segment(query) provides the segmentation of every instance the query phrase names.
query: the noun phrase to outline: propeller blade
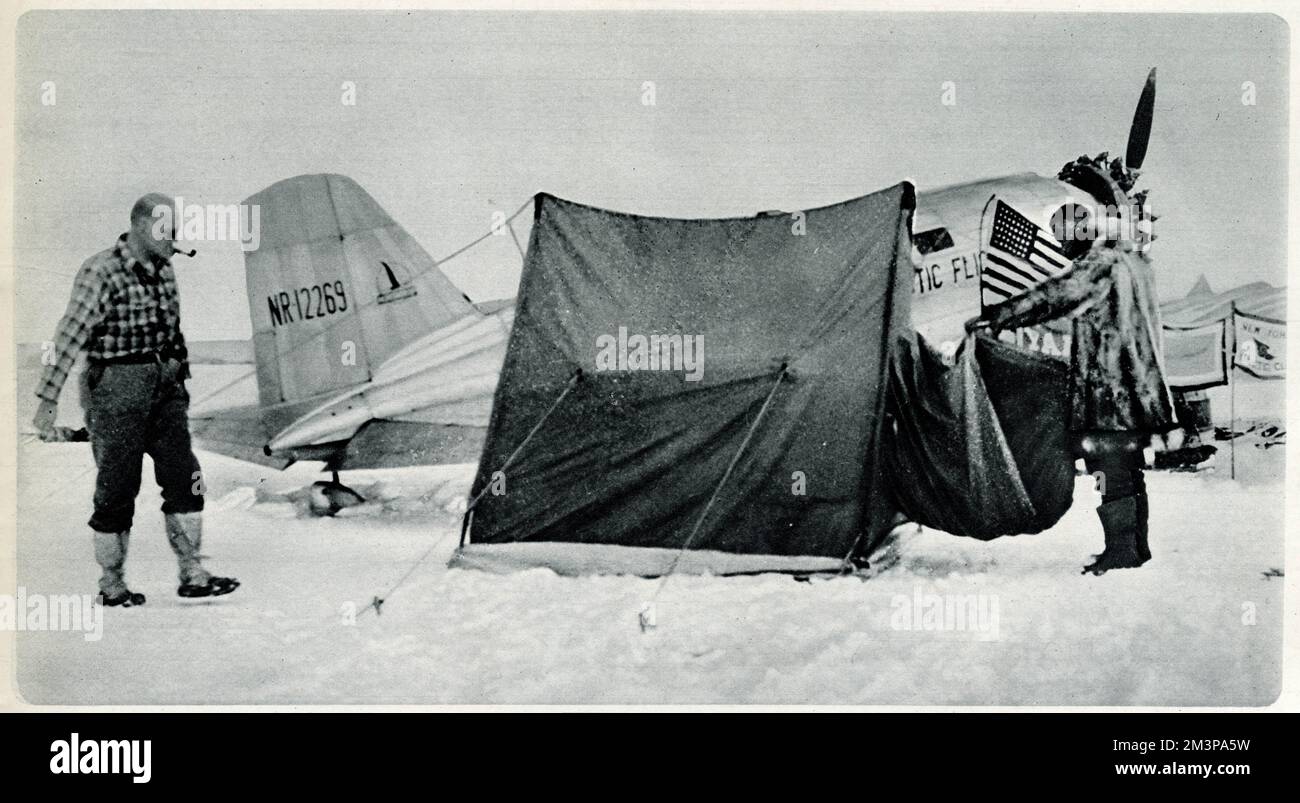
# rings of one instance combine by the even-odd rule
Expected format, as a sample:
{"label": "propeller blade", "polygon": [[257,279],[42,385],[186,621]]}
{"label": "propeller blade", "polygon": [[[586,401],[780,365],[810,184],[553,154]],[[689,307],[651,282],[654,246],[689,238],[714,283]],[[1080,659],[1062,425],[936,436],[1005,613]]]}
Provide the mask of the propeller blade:
{"label": "propeller blade", "polygon": [[1140,169],[1147,151],[1151,130],[1155,98],[1156,76],[1156,68],[1152,68],[1140,97],[1131,127],[1126,152],[1125,165],[1132,170]]}

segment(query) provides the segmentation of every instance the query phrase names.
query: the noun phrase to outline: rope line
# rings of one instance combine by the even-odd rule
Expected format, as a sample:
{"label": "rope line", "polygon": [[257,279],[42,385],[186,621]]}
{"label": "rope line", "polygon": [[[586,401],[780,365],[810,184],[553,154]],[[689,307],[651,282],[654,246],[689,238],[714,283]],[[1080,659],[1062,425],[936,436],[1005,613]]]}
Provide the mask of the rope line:
{"label": "rope line", "polygon": [[508,220],[506,223],[515,246],[521,257],[521,259],[526,260],[526,254],[525,250],[521,244],[517,235],[513,228],[512,221]]}
{"label": "rope line", "polygon": [[772,388],[742,441],[700,515],[697,519],[691,532],[678,551],[651,598],[651,602],[655,601],[678,565],[681,559],[700,530],[711,509],[731,475],[769,408],[781,384],[788,372],[788,366],[783,364]]}
{"label": "rope line", "polygon": [[[525,447],[559,405],[576,386],[583,372],[579,369],[573,373],[563,390],[533,427],[527,435],[512,452],[497,471],[504,471],[520,455]],[[431,554],[447,540],[445,535],[433,543],[384,594],[375,596],[367,605],[358,612],[357,617],[369,610],[374,610],[377,616],[381,611],[382,605],[420,568]],[[490,481],[479,492],[469,504],[462,521],[461,546],[463,546],[469,519],[472,512],[490,486]]]}
{"label": "rope line", "polygon": [[[583,371],[579,368],[571,376],[564,389],[516,448],[511,453],[497,471],[502,472],[506,470],[522,452],[524,448],[554,411],[580,381]],[[470,502],[463,517],[459,548],[464,546],[473,511],[492,485],[490,481],[484,485]]]}

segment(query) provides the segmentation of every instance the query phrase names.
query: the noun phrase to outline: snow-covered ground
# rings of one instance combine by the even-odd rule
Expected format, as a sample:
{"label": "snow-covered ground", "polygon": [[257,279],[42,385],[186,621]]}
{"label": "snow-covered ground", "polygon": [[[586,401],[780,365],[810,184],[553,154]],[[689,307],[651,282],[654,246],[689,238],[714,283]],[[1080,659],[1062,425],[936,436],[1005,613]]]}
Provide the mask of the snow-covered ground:
{"label": "snow-covered ground", "polygon": [[[902,541],[897,564],[873,579],[839,578],[798,582],[787,576],[720,578],[675,576],[665,582],[626,577],[564,578],[540,569],[504,576],[447,568],[473,467],[456,466],[353,473],[344,479],[382,501],[331,519],[306,518],[288,499],[321,477],[312,464],[280,472],[201,452],[209,499],[204,549],[211,568],[244,582],[234,595],[204,602],[177,599],[174,562],[163,533],[158,494],[147,465],[127,567],[130,584],[150,597],[144,608],[105,610],[102,639],[88,642],[80,632],[20,632],[16,644],[18,694],[36,703],[719,703],[1106,704],[1251,705],[1274,700],[1281,680],[1283,578],[1265,576],[1283,568],[1285,446],[1258,449],[1258,432],[1285,409],[1284,383],[1243,382],[1236,394],[1237,429],[1260,425],[1237,442],[1236,481],[1229,479],[1229,449],[1220,441],[1215,471],[1190,474],[1150,472],[1153,561],[1143,568],[1084,578],[1078,571],[1102,542],[1090,479],[1079,478],[1073,510],[1049,532],[982,543],[928,530]],[[88,444],[44,444],[25,436],[19,446],[18,581],[27,594],[93,594],[97,575],[87,528],[94,473]],[[196,366],[191,391],[197,403],[247,372],[247,366]],[[19,429],[30,431],[37,363],[19,368]],[[401,579],[423,557],[380,614],[349,615]],[[61,405],[61,424],[81,425],[73,380]],[[637,615],[653,597],[656,627],[643,634]],[[1214,398],[1215,422],[1226,426],[1227,398]]]}
{"label": "snow-covered ground", "polygon": [[[1228,481],[1225,459],[1214,474],[1150,473],[1153,561],[1144,568],[1085,578],[1078,569],[1102,544],[1090,480],[1079,479],[1074,509],[1050,532],[983,543],[926,530],[902,542],[899,563],[868,582],[849,577],[798,582],[787,576],[669,578],[657,597],[654,628],[643,634],[637,616],[660,581],[623,577],[564,578],[542,569],[505,576],[447,568],[472,467],[458,466],[354,474],[346,479],[384,501],[333,519],[304,518],[282,495],[320,478],[310,465],[281,473],[201,452],[208,484],[205,551],[212,569],[239,577],[244,585],[234,595],[209,601],[180,601],[148,466],[131,545],[128,579],[150,599],[143,608],[106,610],[102,640],[88,642],[81,633],[23,632],[17,637],[17,692],[33,703],[698,703],[1265,704],[1277,696],[1281,674],[1282,579],[1265,575],[1283,567],[1282,448],[1261,449],[1238,447],[1238,466],[1251,481]],[[28,594],[91,593],[98,577],[86,528],[94,471],[87,444],[45,444],[28,440],[20,446],[19,583]],[[427,558],[375,614],[348,615],[397,581],[427,552]],[[973,614],[960,628],[955,605]]]}

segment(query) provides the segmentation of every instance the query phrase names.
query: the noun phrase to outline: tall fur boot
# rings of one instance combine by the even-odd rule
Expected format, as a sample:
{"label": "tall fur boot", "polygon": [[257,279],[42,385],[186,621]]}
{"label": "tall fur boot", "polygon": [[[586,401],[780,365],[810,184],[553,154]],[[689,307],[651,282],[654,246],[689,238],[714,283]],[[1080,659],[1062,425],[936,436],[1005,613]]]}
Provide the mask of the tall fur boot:
{"label": "tall fur boot", "polygon": [[1103,529],[1105,541],[1105,548],[1095,561],[1084,568],[1083,573],[1100,575],[1112,569],[1133,568],[1141,565],[1142,561],[1137,552],[1138,522],[1138,502],[1136,497],[1129,496],[1104,503],[1097,508]]}

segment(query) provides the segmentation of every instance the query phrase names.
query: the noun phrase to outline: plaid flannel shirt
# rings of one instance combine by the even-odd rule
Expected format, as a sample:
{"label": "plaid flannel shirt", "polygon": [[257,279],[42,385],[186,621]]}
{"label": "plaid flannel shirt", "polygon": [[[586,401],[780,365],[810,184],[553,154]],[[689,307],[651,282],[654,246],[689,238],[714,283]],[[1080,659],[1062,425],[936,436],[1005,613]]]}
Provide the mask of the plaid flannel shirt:
{"label": "plaid flannel shirt", "polygon": [[36,394],[43,400],[55,403],[79,353],[84,349],[92,361],[152,353],[177,359],[182,362],[181,379],[188,376],[187,351],[179,323],[179,301],[174,272],[169,260],[158,264],[140,261],[129,251],[124,233],[113,248],[100,252],[83,263],[76,277],[70,302],[58,326],[54,343],[54,359],[44,370]]}

